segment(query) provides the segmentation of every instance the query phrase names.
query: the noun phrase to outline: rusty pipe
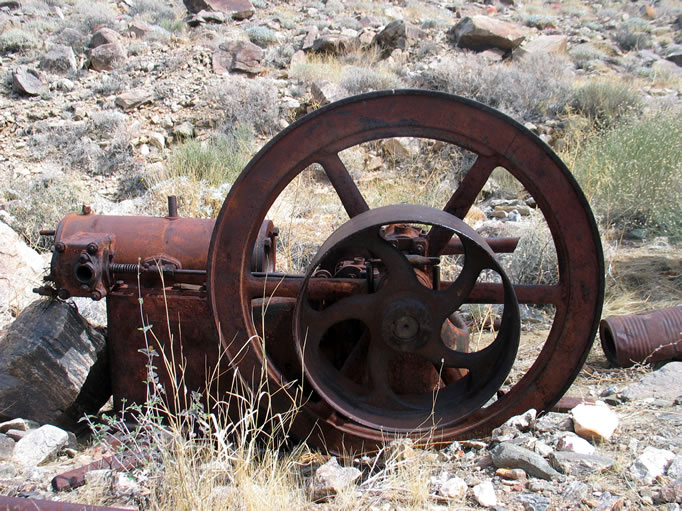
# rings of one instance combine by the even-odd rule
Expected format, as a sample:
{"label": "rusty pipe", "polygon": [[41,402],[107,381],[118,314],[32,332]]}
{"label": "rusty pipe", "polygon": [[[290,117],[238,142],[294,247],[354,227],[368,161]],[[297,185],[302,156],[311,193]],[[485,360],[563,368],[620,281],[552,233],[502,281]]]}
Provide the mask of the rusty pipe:
{"label": "rusty pipe", "polygon": [[89,505],[65,502],[52,501],[48,500],[27,498],[23,498],[0,496],[0,511],[130,511],[130,509]]}
{"label": "rusty pipe", "polygon": [[628,367],[638,363],[647,363],[674,360],[682,360],[682,305],[641,314],[617,316],[611,316],[602,320],[599,327],[599,332],[603,351],[611,364],[622,367]]}

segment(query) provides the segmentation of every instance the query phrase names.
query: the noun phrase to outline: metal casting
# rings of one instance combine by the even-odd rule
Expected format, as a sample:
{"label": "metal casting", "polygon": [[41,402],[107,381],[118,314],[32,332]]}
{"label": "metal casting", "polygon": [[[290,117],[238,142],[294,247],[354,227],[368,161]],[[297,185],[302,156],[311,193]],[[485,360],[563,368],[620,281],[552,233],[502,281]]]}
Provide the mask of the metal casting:
{"label": "metal casting", "polygon": [[[551,410],[578,373],[590,349],[600,315],[603,292],[603,264],[598,230],[586,201],[569,171],[547,146],[524,127],[495,110],[465,99],[435,92],[407,90],[376,92],[342,100],[309,114],[282,131],[254,157],[231,188],[217,220],[179,218],[175,199],[169,199],[169,215],[163,218],[99,216],[88,211],[66,216],[55,231],[55,249],[49,282],[40,292],[61,296],[106,297],[109,323],[108,346],[115,404],[145,401],[150,377],[149,358],[162,352],[184,362],[181,387],[223,395],[233,375],[254,391],[264,385],[270,390],[269,411],[283,412],[291,408],[293,391],[302,400],[291,430],[292,435],[333,451],[370,449],[399,434],[437,442],[483,434],[526,409]],[[440,210],[410,204],[371,209],[338,153],[359,144],[393,137],[413,137],[433,140],[472,152],[478,157]],[[522,285],[511,282],[495,254],[514,252],[519,238],[483,238],[462,221],[496,167],[503,167],[523,185],[546,220],[558,256],[559,280],[553,285]],[[264,216],[287,185],[312,163],[321,165],[349,218],[322,246],[304,274],[278,274],[276,264],[277,227]],[[519,347],[519,303],[554,308],[553,325],[534,363],[510,387],[505,385]],[[478,303],[503,305],[502,319],[494,341],[484,349],[473,349],[461,306]],[[441,278],[441,257],[459,253],[464,266],[454,282]],[[178,377],[155,361],[157,379],[171,390]],[[221,383],[207,389],[205,383],[219,373]],[[154,325],[154,341],[144,335]]]}

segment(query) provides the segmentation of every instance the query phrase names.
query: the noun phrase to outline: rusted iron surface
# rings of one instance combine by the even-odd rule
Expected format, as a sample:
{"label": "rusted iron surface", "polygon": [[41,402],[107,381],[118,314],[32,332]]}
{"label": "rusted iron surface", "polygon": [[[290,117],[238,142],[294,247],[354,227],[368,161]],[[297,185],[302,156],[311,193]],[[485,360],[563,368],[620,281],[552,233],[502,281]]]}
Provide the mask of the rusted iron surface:
{"label": "rusted iron surface", "polygon": [[126,456],[114,456],[112,455],[75,469],[59,474],[52,479],[51,484],[54,491],[69,491],[86,484],[86,474],[94,470],[108,469],[116,471],[126,471],[131,470],[139,466],[142,462],[139,458],[130,455]]}
{"label": "rusted iron surface", "polygon": [[41,499],[23,498],[0,496],[0,511],[130,511],[130,508],[107,507],[45,500]]}
{"label": "rusted iron surface", "polygon": [[[81,215],[67,215],[54,233],[55,247],[49,285],[42,292],[107,299],[111,374],[115,405],[146,402],[157,383],[172,397],[171,410],[189,406],[193,391],[223,399],[235,374],[255,390],[265,383],[271,392],[268,404],[275,413],[288,410],[292,404],[290,391],[300,392],[303,402],[291,433],[332,451],[371,448],[398,434],[443,441],[485,434],[511,416],[531,408],[550,410],[579,372],[596,332],[603,293],[603,266],[599,236],[587,203],[570,173],[549,148],[522,126],[492,109],[458,97],[423,91],[382,91],[344,100],[320,109],[291,125],[258,153],[232,187],[217,220],[180,218],[175,197],[169,197],[167,218],[96,216],[85,206]],[[371,209],[338,154],[363,142],[403,136],[436,140],[475,153],[477,158],[441,210],[411,205]],[[535,201],[550,230],[558,258],[559,281],[552,285],[513,285],[494,254],[514,252],[519,238],[484,239],[462,221],[496,167],[503,167],[518,179]],[[321,164],[350,219],[325,242],[305,274],[277,274],[275,242],[279,231],[265,216],[284,188],[305,168]],[[554,307],[554,323],[539,355],[525,375],[505,393],[497,393],[514,363],[520,328],[518,303]],[[495,340],[485,348],[470,353],[469,333],[458,312],[461,305],[478,303],[505,305]],[[441,256],[458,254],[464,267],[455,281],[440,279]],[[480,281],[481,272],[497,273],[497,282]]]}
{"label": "rusted iron surface", "polygon": [[[323,167],[350,219],[369,212],[368,204],[338,155],[343,150],[368,141],[392,137],[418,137],[438,140],[476,153],[477,160],[442,209],[462,219],[496,167],[503,167],[517,178],[535,200],[552,234],[558,258],[560,276],[557,285],[513,286],[521,302],[555,307],[554,323],[542,350],[524,377],[493,404],[473,411],[464,406],[458,418],[456,410],[445,417],[450,426],[443,427],[435,420],[431,440],[448,439],[485,434],[511,416],[532,408],[549,410],[570,385],[585,360],[597,328],[603,293],[603,264],[598,231],[586,201],[570,173],[551,150],[523,127],[494,110],[461,98],[424,91],[384,91],[346,99],[322,108],[289,126],[257,154],[233,186],[216,223],[209,252],[208,279],[211,307],[224,339],[234,340],[226,348],[236,360],[242,375],[261,374],[267,358],[268,377],[274,389],[291,383],[276,357],[270,357],[259,348],[250,305],[255,298],[298,297],[302,291],[301,275],[266,276],[252,272],[246,248],[256,240],[263,218],[284,188],[304,169],[315,162]],[[327,393],[327,398],[319,396],[319,389],[308,399],[291,431],[320,445],[362,449],[385,441],[389,432],[378,426],[384,419],[396,430],[417,424],[414,416],[400,424],[390,417],[394,408],[407,409],[400,401],[416,399],[418,411],[425,401],[410,394],[398,400],[351,405],[343,398],[343,391],[352,388],[359,400],[362,394],[348,383],[335,364],[331,364],[340,375],[335,383],[333,370],[317,374],[318,386]],[[330,302],[322,311],[335,311],[344,303],[364,303],[369,330],[385,322],[388,313],[371,300],[373,282],[370,278],[338,279],[332,275],[328,278],[310,278],[304,288],[310,300]],[[406,256],[439,257],[458,243],[451,229],[436,225],[426,236],[427,253]],[[504,285],[491,283],[479,283],[467,290],[466,303],[504,303]],[[313,328],[315,340],[321,339],[318,360],[325,361],[324,324],[315,324],[321,316],[311,313],[300,321],[300,329]],[[362,358],[371,365],[373,342],[369,342],[368,354],[356,355],[362,349],[347,351],[349,365]],[[285,391],[273,395],[273,407],[288,407]],[[486,394],[485,386],[472,375],[474,393]],[[448,294],[449,283],[441,281],[437,288]],[[353,409],[373,405],[373,410],[355,413]]]}
{"label": "rusted iron surface", "polygon": [[682,305],[641,314],[607,317],[600,322],[599,332],[603,351],[611,364],[621,367],[629,367],[637,363],[649,363],[673,360],[682,360]]}

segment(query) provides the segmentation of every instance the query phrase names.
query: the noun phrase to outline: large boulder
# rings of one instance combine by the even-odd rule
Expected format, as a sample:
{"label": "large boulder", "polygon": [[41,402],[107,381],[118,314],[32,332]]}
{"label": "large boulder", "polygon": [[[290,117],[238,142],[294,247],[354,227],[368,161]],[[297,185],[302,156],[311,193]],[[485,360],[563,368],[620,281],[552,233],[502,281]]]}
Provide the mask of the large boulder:
{"label": "large boulder", "polygon": [[37,300],[27,307],[8,328],[6,333],[0,341],[0,419],[22,418],[34,420],[43,424],[51,424],[73,430],[78,429],[78,421],[86,414],[95,414],[111,394],[105,347],[105,337],[80,316],[74,306],[57,300]]}
{"label": "large boulder", "polygon": [[452,42],[457,46],[472,49],[478,51],[493,48],[498,48],[504,50],[511,50],[519,46],[525,40],[525,34],[519,27],[513,24],[482,15],[475,15],[477,16],[466,17],[451,28],[448,34]]}
{"label": "large boulder", "polygon": [[227,41],[220,44],[213,54],[213,69],[216,74],[223,74],[231,72],[240,72],[250,74],[257,74],[263,72],[265,69],[261,64],[264,57],[264,52],[259,46],[247,41]]}
{"label": "large boulder", "polygon": [[38,253],[29,247],[11,227],[0,221],[0,330],[26,306],[35,300],[36,296],[31,290],[42,284],[41,277],[46,263]]}

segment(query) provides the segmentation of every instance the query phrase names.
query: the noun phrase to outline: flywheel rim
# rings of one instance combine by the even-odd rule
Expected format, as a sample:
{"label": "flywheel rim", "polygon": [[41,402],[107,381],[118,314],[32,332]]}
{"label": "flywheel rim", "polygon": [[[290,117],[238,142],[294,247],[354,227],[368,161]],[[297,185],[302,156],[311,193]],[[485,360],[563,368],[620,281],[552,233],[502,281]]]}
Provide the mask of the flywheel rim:
{"label": "flywheel rim", "polygon": [[[444,141],[476,152],[481,161],[504,167],[519,180],[536,200],[552,233],[559,261],[560,285],[552,299],[566,305],[558,306],[553,325],[542,350],[529,370],[503,398],[453,427],[439,429],[432,438],[451,439],[485,433],[512,415],[531,407],[546,409],[559,399],[577,375],[590,349],[598,324],[603,294],[603,263],[598,229],[585,198],[570,172],[548,146],[520,124],[495,110],[466,99],[442,93],[417,90],[378,91],[345,99],[322,108],[295,122],[270,141],[250,162],[233,186],[217,219],[209,251],[209,286],[210,302],[225,347],[242,376],[259,374],[263,367],[268,367],[268,378],[279,386],[287,384],[278,368],[265,360],[256,342],[250,307],[254,280],[248,269],[251,247],[267,211],[288,183],[304,168],[326,154],[335,155],[342,149],[365,141],[396,136],[417,136]],[[308,410],[297,421],[293,431],[302,437],[316,427],[329,443],[345,441],[347,445],[368,445],[386,440],[386,433],[337,417],[323,418]],[[357,197],[346,197],[346,210],[359,211]],[[566,333],[568,326],[580,326],[581,334]],[[549,371],[560,374],[560,381],[547,375]]]}

